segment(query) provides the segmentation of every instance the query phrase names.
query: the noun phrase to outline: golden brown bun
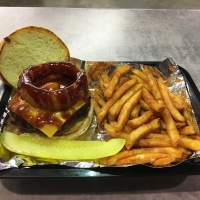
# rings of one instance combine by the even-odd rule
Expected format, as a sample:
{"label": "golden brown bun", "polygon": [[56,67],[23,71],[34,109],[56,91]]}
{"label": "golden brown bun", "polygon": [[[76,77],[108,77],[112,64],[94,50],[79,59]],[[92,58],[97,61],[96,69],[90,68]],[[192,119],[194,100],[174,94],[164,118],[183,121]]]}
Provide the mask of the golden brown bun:
{"label": "golden brown bun", "polygon": [[30,27],[25,27],[17,30],[6,37],[4,39],[0,44],[0,73],[6,83],[10,85],[15,89],[17,88],[17,83],[20,75],[23,71],[25,69],[31,65],[35,65],[51,61],[70,61],[70,56],[69,51],[67,47],[60,38],[50,31],[44,28],[40,27],[32,26],[28,26]]}
{"label": "golden brown bun", "polygon": [[1,48],[3,45],[4,41],[3,39],[0,43],[0,50],[1,52]]}

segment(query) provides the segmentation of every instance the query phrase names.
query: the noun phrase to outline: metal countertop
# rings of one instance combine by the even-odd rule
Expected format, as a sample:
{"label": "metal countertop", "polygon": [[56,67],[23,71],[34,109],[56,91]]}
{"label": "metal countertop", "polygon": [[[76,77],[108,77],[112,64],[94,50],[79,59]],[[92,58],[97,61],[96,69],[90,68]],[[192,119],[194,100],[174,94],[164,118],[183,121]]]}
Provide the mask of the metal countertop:
{"label": "metal countertop", "polygon": [[200,76],[197,72],[200,65],[200,42],[199,38],[200,28],[200,10],[152,10],[114,9],[90,9],[56,8],[19,8],[1,7],[0,10],[0,38],[3,38],[12,32],[24,26],[35,25],[44,27],[56,33],[65,43],[68,47],[72,56],[83,60],[120,61],[159,61],[163,60],[169,56],[172,56],[176,62],[187,70],[193,78],[198,88],[200,88]]}
{"label": "metal countertop", "polygon": [[[170,56],[181,66],[189,72],[197,86],[200,90],[200,75],[199,71],[200,63],[200,42],[199,38],[200,28],[200,10],[164,10],[104,9],[84,9],[62,8],[28,8],[0,7],[0,37],[2,39],[12,32],[22,27],[32,25],[41,26],[51,30],[61,38],[68,47],[72,56],[83,60],[104,61],[161,61]],[[67,199],[74,199],[78,198],[85,199],[131,199],[135,198],[140,199],[197,199],[200,195],[199,186],[200,176],[178,177],[172,177],[139,178],[127,182],[128,179],[124,180],[119,180],[113,184],[107,180],[104,182],[101,180],[81,181],[79,185],[73,181],[31,180],[1,180],[0,189],[1,199],[7,199],[62,199],[64,195],[68,195]]]}

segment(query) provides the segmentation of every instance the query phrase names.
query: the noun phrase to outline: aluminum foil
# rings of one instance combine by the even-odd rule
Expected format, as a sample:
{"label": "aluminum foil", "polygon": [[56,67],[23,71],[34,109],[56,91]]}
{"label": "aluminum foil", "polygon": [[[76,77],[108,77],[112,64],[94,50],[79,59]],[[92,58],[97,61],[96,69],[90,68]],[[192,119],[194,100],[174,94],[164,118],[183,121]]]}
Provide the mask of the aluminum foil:
{"label": "aluminum foil", "polygon": [[[12,168],[23,167],[30,167],[36,165],[47,165],[51,164],[64,165],[69,167],[82,168],[93,168],[99,166],[98,160],[76,161],[64,161],[49,159],[45,159],[37,158],[21,155],[13,155],[9,161],[5,162],[1,159],[0,162],[0,170]],[[168,84],[169,90],[175,94],[179,94],[184,95],[186,99],[190,102],[190,98],[187,90],[183,75],[174,61],[171,57],[166,59],[155,67],[160,74]],[[95,140],[106,141],[110,139],[110,137],[102,127],[97,125],[95,115],[91,124],[88,130],[83,134],[85,135],[80,136],[79,140]],[[139,64],[130,62],[131,63],[125,62],[114,62],[111,67],[114,70],[116,66],[121,65],[125,63],[130,65],[135,68],[142,69],[143,64]],[[187,159],[199,158],[194,160],[199,162],[200,157],[200,151],[194,153]],[[7,111],[5,111],[3,118],[0,123],[1,123],[1,129],[3,126],[3,124],[6,117]],[[87,71],[88,62],[83,62],[85,63],[84,68]],[[193,118],[195,122],[197,121],[195,117],[194,110],[193,112]],[[97,83],[92,81],[91,85],[95,85]],[[179,79],[181,81],[175,81]],[[78,63],[82,63],[81,61]],[[153,166],[148,166],[151,167]]]}

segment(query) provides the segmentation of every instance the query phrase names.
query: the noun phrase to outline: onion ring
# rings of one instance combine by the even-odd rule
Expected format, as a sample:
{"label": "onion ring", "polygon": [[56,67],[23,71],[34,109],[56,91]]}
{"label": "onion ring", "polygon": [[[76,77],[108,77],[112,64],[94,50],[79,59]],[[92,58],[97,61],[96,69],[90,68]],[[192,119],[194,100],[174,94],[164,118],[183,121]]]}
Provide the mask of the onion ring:
{"label": "onion ring", "polygon": [[[29,67],[23,71],[19,78],[17,89],[18,89],[22,99],[23,99],[31,105],[38,108],[46,110],[54,111],[58,111],[65,110],[76,104],[79,100],[83,99],[88,100],[88,91],[87,78],[85,72],[81,69],[76,67],[73,63],[67,62],[49,62],[42,64]],[[52,83],[52,81],[56,82],[60,82],[61,87],[52,89],[48,89],[40,85],[45,84],[49,82]]]}

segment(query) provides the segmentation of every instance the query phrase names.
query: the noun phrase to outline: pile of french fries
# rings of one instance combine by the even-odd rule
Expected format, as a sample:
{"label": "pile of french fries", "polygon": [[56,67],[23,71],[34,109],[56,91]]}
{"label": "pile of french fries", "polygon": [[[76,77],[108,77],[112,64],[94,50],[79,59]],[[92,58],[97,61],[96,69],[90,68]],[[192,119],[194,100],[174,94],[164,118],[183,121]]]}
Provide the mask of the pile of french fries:
{"label": "pile of french fries", "polygon": [[123,150],[115,155],[101,159],[100,163],[109,166],[115,166],[143,164],[148,164],[154,166],[166,166],[178,163],[186,159],[195,151],[200,150],[200,136],[198,127],[194,118],[189,100],[182,96],[176,95],[169,91],[166,82],[151,66],[143,65],[141,70],[127,64],[116,67],[112,73],[104,67],[97,74],[95,70],[95,77],[92,77],[93,73],[90,72],[90,80],[97,79],[97,84],[90,89],[90,93],[94,107],[98,126],[102,126],[109,135],[114,138],[124,138],[126,142]]}

